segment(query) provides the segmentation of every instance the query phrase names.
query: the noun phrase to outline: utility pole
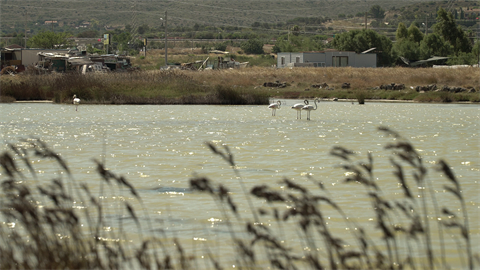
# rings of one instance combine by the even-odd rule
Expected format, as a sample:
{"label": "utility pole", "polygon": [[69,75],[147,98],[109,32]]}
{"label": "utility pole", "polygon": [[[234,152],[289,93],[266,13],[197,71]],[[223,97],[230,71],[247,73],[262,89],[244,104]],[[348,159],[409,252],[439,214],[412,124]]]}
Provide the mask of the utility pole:
{"label": "utility pole", "polygon": [[167,35],[167,11],[165,11],[165,66],[168,67],[168,54],[167,49],[168,51]]}
{"label": "utility pole", "polygon": [[365,30],[367,30],[367,12],[365,12],[365,20],[364,18],[365,22]]}
{"label": "utility pole", "polygon": [[144,38],[144,46],[143,48],[144,54],[145,59],[147,55],[147,42],[148,42],[147,38]]}
{"label": "utility pole", "polygon": [[25,10],[25,20],[24,35],[24,48],[27,48],[27,10]]}

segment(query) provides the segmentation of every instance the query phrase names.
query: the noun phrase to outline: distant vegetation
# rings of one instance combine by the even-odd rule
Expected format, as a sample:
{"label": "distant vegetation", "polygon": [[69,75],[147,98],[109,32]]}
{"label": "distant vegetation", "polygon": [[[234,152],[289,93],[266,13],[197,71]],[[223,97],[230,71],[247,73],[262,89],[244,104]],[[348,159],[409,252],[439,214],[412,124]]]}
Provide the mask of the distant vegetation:
{"label": "distant vegetation", "polygon": [[[262,44],[274,45],[271,52],[319,51],[330,48],[360,52],[373,48],[378,56],[378,66],[391,66],[405,64],[401,57],[411,62],[437,56],[449,57],[447,64],[475,64],[479,60],[480,44],[477,39],[476,30],[480,7],[477,1],[401,1],[402,7],[375,1],[358,2],[344,1],[342,13],[336,8],[337,2],[326,2],[321,5],[308,1],[284,2],[259,1],[254,3],[247,1],[240,8],[231,4],[235,2],[184,1],[165,8],[162,3],[137,1],[131,3],[102,1],[93,3],[89,10],[96,5],[99,15],[86,14],[82,8],[75,9],[75,14],[69,13],[78,3],[74,2],[63,3],[45,1],[42,11],[47,10],[56,15],[49,18],[38,13],[29,13],[38,3],[25,0],[21,10],[13,1],[1,0],[3,20],[7,18],[16,18],[24,22],[22,26],[2,27],[2,36],[13,37],[8,42],[24,44],[25,26],[29,29],[27,47],[51,48],[55,46],[71,47],[73,40],[66,37],[90,38],[87,48],[89,53],[106,53],[102,40],[103,34],[111,34],[112,42],[108,51],[123,54],[136,55],[144,46],[147,39],[146,50],[165,49],[164,34],[168,30],[168,47],[201,48],[205,52],[212,49],[223,50],[228,46],[242,48],[241,54],[263,54]],[[185,19],[190,10],[195,10],[195,16]],[[60,15],[59,10],[68,12],[71,16]],[[348,9],[356,7],[355,12],[348,13]],[[6,45],[7,41],[3,40],[0,45]],[[168,11],[168,16],[164,18],[166,14],[160,11]],[[16,11],[7,14],[6,10]],[[49,37],[39,38],[40,34]]]}
{"label": "distant vegetation", "polygon": [[[76,35],[83,32],[97,31],[99,38],[107,31],[119,28],[133,33],[134,37],[162,38],[164,32],[165,22],[165,12],[168,12],[167,20],[169,36],[187,38],[253,38],[268,38],[291,31],[293,26],[298,25],[301,32],[331,36],[337,32],[348,30],[353,26],[360,29],[367,12],[369,25],[381,32],[393,32],[400,21],[407,25],[426,23],[431,26],[437,12],[440,7],[452,12],[460,24],[467,26],[478,16],[479,1],[462,0],[456,1],[422,0],[388,1],[370,0],[360,2],[352,0],[330,1],[315,1],[301,0],[295,1],[245,0],[239,5],[238,1],[193,0],[168,2],[137,0],[133,1],[111,0],[95,1],[91,0],[81,1],[61,1],[45,0],[40,3],[34,0],[25,0],[20,4],[12,0],[1,0],[2,35],[16,33],[23,35],[26,23],[31,36],[43,30],[53,30],[57,32],[70,32]],[[45,24],[45,21],[56,21],[52,24]]]}

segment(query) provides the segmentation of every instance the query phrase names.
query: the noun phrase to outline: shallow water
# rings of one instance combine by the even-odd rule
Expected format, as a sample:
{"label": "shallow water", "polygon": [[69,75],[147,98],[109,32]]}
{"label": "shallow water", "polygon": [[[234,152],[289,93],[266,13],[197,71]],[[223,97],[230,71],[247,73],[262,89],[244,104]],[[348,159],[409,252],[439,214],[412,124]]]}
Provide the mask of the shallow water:
{"label": "shallow water", "polygon": [[[145,212],[139,210],[143,219],[154,219],[154,230],[162,228],[170,238],[179,238],[187,250],[194,251],[197,256],[202,256],[203,242],[207,242],[227,268],[233,264],[234,251],[229,241],[230,235],[218,206],[210,196],[189,191],[189,180],[194,175],[205,176],[229,188],[244,220],[254,220],[240,182],[249,190],[256,185],[265,184],[281,191],[286,188],[278,182],[287,177],[321,195],[320,190],[307,176],[323,182],[334,201],[342,206],[349,217],[368,230],[373,230],[375,217],[363,188],[358,184],[344,184],[345,172],[336,167],[342,161],[328,154],[333,146],[341,146],[355,151],[359,159],[367,161],[367,152],[373,155],[375,178],[388,196],[400,198],[402,193],[392,176],[392,167],[389,161],[390,152],[383,149],[386,144],[394,140],[376,129],[381,125],[394,129],[413,143],[427,167],[431,168],[443,157],[452,168],[461,183],[469,214],[474,250],[480,251],[479,181],[480,177],[480,109],[479,105],[445,104],[371,103],[361,105],[344,102],[321,102],[317,110],[311,112],[311,120],[307,122],[305,111],[300,119],[296,119],[296,112],[290,108],[297,100],[287,100],[273,117],[267,106],[197,106],[181,105],[159,106],[150,105],[132,106],[79,105],[78,111],[71,105],[25,103],[21,104],[0,104],[0,124],[1,152],[6,151],[6,143],[32,136],[40,138],[66,159],[76,181],[86,181],[91,189],[99,192],[103,187],[96,173],[93,158],[103,161],[112,172],[125,176],[135,186],[143,201]],[[119,213],[115,205],[119,200],[136,201],[126,192],[119,196],[117,189],[105,189],[101,195],[106,205],[112,205],[106,215],[111,217],[113,222],[126,213]],[[445,192],[442,186],[447,183],[433,169],[430,175],[439,204],[451,206],[458,212],[457,200]],[[220,148],[227,144],[233,154],[240,178],[224,160],[212,154],[205,142],[212,142]],[[328,217],[333,231],[349,239],[350,229],[334,211]],[[59,172],[48,161],[34,160],[39,176],[48,179]],[[310,249],[298,236],[298,229],[283,232],[285,243]],[[127,222],[123,224],[132,239],[138,237],[138,230],[134,222]],[[453,265],[463,268],[457,254],[448,257]],[[279,230],[275,221],[266,219],[261,222],[275,230]],[[270,208],[266,202],[256,199],[251,202],[257,207]],[[236,227],[236,232],[241,236],[244,227]],[[456,244],[447,247],[456,254]],[[145,229],[143,236],[154,233]],[[241,224],[232,215],[232,222]]]}

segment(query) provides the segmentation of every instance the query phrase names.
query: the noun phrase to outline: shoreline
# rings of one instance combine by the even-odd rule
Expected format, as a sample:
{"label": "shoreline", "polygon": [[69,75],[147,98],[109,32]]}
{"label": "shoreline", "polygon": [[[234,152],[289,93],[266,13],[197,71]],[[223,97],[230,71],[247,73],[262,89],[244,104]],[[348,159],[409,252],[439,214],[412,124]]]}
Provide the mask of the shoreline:
{"label": "shoreline", "polygon": [[49,100],[23,100],[23,101],[21,100],[19,101],[15,101],[12,103],[54,103],[53,101]]}
{"label": "shoreline", "polygon": [[[427,104],[431,104],[435,103],[436,104],[480,104],[480,103],[467,101],[457,102],[420,102],[412,100],[402,100],[380,99],[365,99],[365,103],[371,102],[376,103],[410,103]],[[19,100],[10,103],[29,103],[52,104],[66,104],[64,103],[55,103],[50,100]],[[326,101],[331,102],[353,102],[358,103],[358,99],[339,99],[335,101],[331,98],[320,100],[324,102]],[[143,104],[146,105],[171,105],[169,104]],[[112,104],[115,105],[127,105],[125,104]],[[81,105],[89,105],[87,102]],[[208,104],[197,104],[200,105],[210,105]],[[104,105],[113,105],[111,104],[101,104]],[[98,104],[91,104],[94,105],[100,105]],[[296,99],[290,99],[292,100],[298,100]],[[180,103],[175,105],[181,105]],[[278,97],[274,99],[279,99]]]}

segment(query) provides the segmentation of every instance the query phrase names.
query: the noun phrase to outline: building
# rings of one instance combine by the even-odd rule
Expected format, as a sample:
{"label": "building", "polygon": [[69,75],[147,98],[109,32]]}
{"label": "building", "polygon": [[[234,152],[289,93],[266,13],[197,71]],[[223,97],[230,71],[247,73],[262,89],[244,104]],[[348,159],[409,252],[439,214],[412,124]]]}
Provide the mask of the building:
{"label": "building", "polygon": [[66,53],[70,50],[62,49],[51,50],[47,49],[26,49],[20,48],[14,47],[16,48],[6,48],[1,50],[1,68],[12,65],[17,66],[22,66],[27,67],[25,66],[33,65],[40,60],[38,54],[41,52],[56,53],[54,54],[62,53]]}
{"label": "building", "polygon": [[132,69],[129,56],[112,55],[87,55],[86,51],[58,49],[57,50],[39,49],[5,48],[7,49],[1,49],[1,61],[0,70],[6,67],[14,66],[16,71],[19,72],[23,71],[29,66],[39,68],[43,71],[54,71],[58,72],[79,71],[84,66],[98,70],[121,71],[126,71]]}
{"label": "building", "polygon": [[348,67],[346,66],[355,67],[367,67],[374,68],[378,66],[376,65],[377,59],[377,55],[374,53],[367,53],[372,50],[369,50],[363,53],[358,53],[347,51],[333,51],[311,52],[283,52],[277,54],[277,68],[292,67]]}

